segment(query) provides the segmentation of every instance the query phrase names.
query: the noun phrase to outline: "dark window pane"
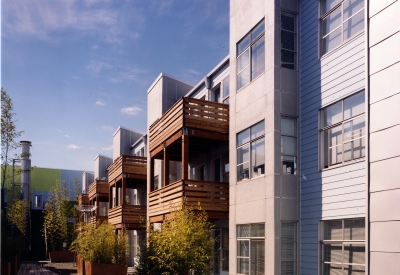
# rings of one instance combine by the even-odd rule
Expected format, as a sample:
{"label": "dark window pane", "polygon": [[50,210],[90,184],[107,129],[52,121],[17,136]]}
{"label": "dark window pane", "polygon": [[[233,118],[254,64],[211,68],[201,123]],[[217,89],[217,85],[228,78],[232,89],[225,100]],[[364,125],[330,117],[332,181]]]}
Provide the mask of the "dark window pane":
{"label": "dark window pane", "polygon": [[237,146],[239,146],[245,143],[250,141],[250,129],[247,129],[237,134]]}
{"label": "dark window pane", "polygon": [[238,247],[237,248],[237,256],[248,257],[249,255],[249,241],[247,240],[238,240],[237,243]]}
{"label": "dark window pane", "polygon": [[281,32],[281,48],[293,51],[296,51],[297,48],[296,33],[291,32],[283,30]]}
{"label": "dark window pane", "polygon": [[237,45],[237,55],[238,55],[248,47],[250,43],[250,34],[247,35],[247,36],[240,41]]}
{"label": "dark window pane", "polygon": [[252,62],[252,74],[251,78],[253,79],[255,78],[264,72],[265,68],[265,42],[264,44],[265,37],[261,37],[252,47],[252,53],[251,51]]}
{"label": "dark window pane", "polygon": [[265,26],[264,19],[263,21],[259,23],[251,33],[252,39],[252,43],[255,40],[264,32]]}
{"label": "dark window pane", "polygon": [[365,221],[364,219],[361,219],[357,220],[345,220],[344,223],[344,239],[347,240],[365,240]]}
{"label": "dark window pane", "polygon": [[342,221],[330,221],[324,223],[324,234],[323,239],[326,240],[342,240]]}
{"label": "dark window pane", "polygon": [[244,225],[238,225],[237,228],[237,236],[240,237],[250,237],[250,225],[248,224]]}
{"label": "dark window pane", "polygon": [[251,274],[254,275],[264,275],[265,257],[265,244],[264,240],[251,240],[251,257],[250,255],[251,263]]}
{"label": "dark window pane", "polygon": [[265,225],[263,224],[251,224],[251,237],[264,237],[265,233]]}
{"label": "dark window pane", "polygon": [[281,28],[287,30],[294,32],[296,32],[296,24],[295,15],[288,14],[284,13],[282,13],[281,18]]}
{"label": "dark window pane", "polygon": [[264,135],[264,128],[265,126],[264,121],[260,121],[262,122],[258,123],[251,127],[251,140],[252,140],[263,135]]}

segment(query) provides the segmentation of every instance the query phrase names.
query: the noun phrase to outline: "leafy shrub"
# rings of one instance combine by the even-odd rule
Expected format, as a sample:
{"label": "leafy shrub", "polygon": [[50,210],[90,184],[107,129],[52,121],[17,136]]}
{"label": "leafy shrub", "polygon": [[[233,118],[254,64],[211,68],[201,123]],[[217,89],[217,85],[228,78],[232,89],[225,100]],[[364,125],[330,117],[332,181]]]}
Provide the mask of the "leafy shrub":
{"label": "leafy shrub", "polygon": [[72,244],[71,246],[71,250],[78,253],[84,260],[96,263],[113,264],[126,265],[127,261],[127,252],[129,248],[127,241],[127,236],[124,230],[121,231],[117,234],[115,233],[112,225],[108,223],[94,224],[85,224],[81,223],[78,227],[79,234]]}

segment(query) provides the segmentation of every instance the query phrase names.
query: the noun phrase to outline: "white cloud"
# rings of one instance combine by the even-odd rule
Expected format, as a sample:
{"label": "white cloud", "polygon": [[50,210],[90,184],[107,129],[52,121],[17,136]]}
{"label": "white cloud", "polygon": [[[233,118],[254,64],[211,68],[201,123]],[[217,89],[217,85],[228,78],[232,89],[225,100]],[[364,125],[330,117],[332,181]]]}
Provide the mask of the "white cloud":
{"label": "white cloud", "polygon": [[91,73],[96,75],[100,73],[103,69],[110,69],[112,66],[109,64],[102,61],[92,60],[91,60],[89,64],[86,67],[87,70],[91,72]]}
{"label": "white cloud", "polygon": [[95,104],[97,105],[103,106],[107,105],[100,100],[99,100],[98,101],[97,100]]}
{"label": "white cloud", "polygon": [[101,127],[100,126],[101,130],[109,132],[113,132],[117,129],[111,126],[105,125],[102,126]]}
{"label": "white cloud", "polygon": [[116,83],[120,82],[124,80],[131,81],[140,81],[142,80],[142,76],[145,72],[146,74],[146,70],[138,68],[131,68],[131,69],[124,71],[113,77],[110,77],[110,80],[115,83]]}
{"label": "white cloud", "polygon": [[133,115],[137,115],[138,113],[138,112],[142,111],[142,109],[138,107],[134,106],[130,107],[122,108],[121,111],[122,114]]}
{"label": "white cloud", "polygon": [[82,147],[79,146],[74,144],[70,144],[66,146],[67,149],[71,149],[74,150],[82,148]]}
{"label": "white cloud", "polygon": [[111,145],[107,147],[101,147],[101,149],[105,151],[109,151],[113,149],[113,145]]}
{"label": "white cloud", "polygon": [[71,136],[66,134],[65,133],[64,137],[69,138],[71,138]]}

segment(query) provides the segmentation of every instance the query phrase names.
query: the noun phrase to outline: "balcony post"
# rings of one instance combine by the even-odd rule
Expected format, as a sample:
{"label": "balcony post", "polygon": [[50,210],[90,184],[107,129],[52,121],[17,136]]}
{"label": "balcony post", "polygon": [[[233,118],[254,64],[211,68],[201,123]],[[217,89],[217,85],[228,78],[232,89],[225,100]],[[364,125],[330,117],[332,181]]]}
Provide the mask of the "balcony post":
{"label": "balcony post", "polygon": [[126,203],[126,176],[124,172],[122,175],[122,191],[121,189],[122,197],[121,199],[123,201],[119,204],[121,205],[125,205]]}
{"label": "balcony post", "polygon": [[154,159],[152,158],[150,158],[150,185],[149,189],[150,191],[154,191],[155,190],[154,185]]}
{"label": "balcony post", "polygon": [[182,180],[184,181],[188,179],[188,167],[189,149],[189,137],[184,131],[184,134],[182,136]]}
{"label": "balcony post", "polygon": [[167,186],[169,183],[169,176],[170,170],[169,156],[168,149],[166,148],[164,148],[163,164],[164,168],[163,170],[164,174],[163,176],[164,178],[164,185],[163,187]]}

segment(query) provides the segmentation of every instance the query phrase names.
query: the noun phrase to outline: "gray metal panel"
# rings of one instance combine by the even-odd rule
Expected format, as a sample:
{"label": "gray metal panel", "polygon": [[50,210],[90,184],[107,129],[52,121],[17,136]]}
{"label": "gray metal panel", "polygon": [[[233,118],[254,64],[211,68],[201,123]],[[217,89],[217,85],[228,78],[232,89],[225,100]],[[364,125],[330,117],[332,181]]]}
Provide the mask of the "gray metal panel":
{"label": "gray metal panel", "polygon": [[365,85],[365,58],[364,53],[365,45],[363,33],[319,59],[318,54],[318,1],[310,0],[300,1],[300,81],[300,177],[301,181],[300,224],[300,274],[318,274],[318,228],[320,220],[350,217],[365,217],[365,165],[363,161],[353,164],[330,169],[323,171],[319,171],[318,146],[318,121],[319,109],[335,102],[351,94],[364,89]]}
{"label": "gray metal panel", "polygon": [[94,180],[94,173],[90,172],[84,172],[82,175],[82,193],[83,193],[87,194],[89,190],[88,191],[88,187]]}

